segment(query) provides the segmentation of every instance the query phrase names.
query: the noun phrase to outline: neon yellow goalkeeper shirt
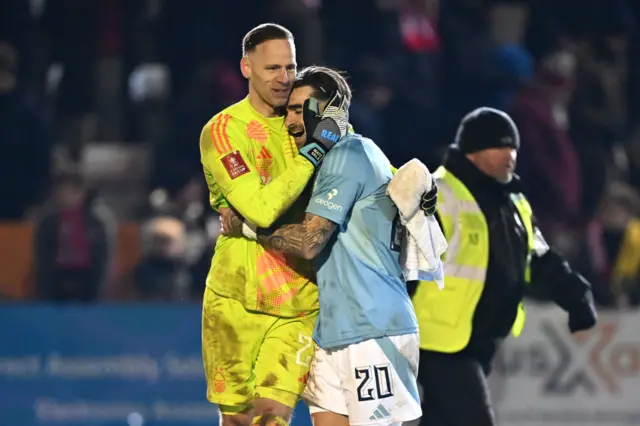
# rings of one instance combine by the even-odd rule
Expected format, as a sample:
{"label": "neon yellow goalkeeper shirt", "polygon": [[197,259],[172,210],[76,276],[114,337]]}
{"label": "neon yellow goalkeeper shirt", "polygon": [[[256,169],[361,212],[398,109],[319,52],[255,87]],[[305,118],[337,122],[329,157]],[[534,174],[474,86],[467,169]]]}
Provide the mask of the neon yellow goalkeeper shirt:
{"label": "neon yellow goalkeeper shirt", "polygon": [[[211,204],[214,209],[231,205],[248,221],[262,228],[267,228],[293,205],[306,186],[314,172],[314,168],[309,161],[298,154],[298,149],[286,130],[283,117],[265,118],[252,107],[248,97],[215,115],[204,127],[200,139],[201,160],[210,193]],[[246,309],[284,317],[303,315],[318,310],[317,286],[312,282],[313,272],[312,263],[266,249],[256,242],[243,238],[219,236],[215,253],[207,279],[206,285],[221,296],[232,298],[242,303]]]}

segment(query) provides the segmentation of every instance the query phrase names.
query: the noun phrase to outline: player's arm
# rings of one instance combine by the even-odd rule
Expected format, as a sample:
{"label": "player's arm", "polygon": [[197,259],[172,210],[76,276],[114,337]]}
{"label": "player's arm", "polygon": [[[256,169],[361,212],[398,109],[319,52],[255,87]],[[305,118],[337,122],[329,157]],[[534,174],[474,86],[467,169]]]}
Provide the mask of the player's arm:
{"label": "player's arm", "polygon": [[221,113],[204,127],[200,137],[201,159],[209,188],[219,189],[220,194],[213,192],[212,203],[214,208],[226,207],[225,201],[232,206],[248,221],[260,227],[268,227],[291,206],[303,190],[314,172],[314,165],[302,155],[296,157],[286,171],[264,186],[250,154],[250,143],[244,132],[243,124],[234,117]]}
{"label": "player's arm", "polygon": [[[273,231],[263,229],[259,229],[257,233],[258,240],[262,245],[281,252],[305,259],[312,259],[316,257],[326,245],[334,233],[337,227],[336,223],[324,217],[307,212],[303,221],[301,224],[287,224]],[[391,166],[392,174],[398,170],[395,167]],[[314,194],[311,201],[319,194]]]}
{"label": "player's arm", "polygon": [[213,210],[220,212],[220,208],[229,208],[229,204],[223,195],[218,185],[215,181],[212,174],[205,168],[203,169],[209,192],[209,203]]}
{"label": "player's arm", "polygon": [[590,282],[572,268],[562,255],[548,245],[534,220],[534,244],[531,259],[531,280],[530,285],[532,292],[555,303],[569,314],[569,327],[572,332],[589,329],[596,324],[597,315]]}
{"label": "player's arm", "polygon": [[334,233],[337,227],[336,223],[322,217],[307,212],[304,219],[301,224],[287,224],[273,231],[263,229],[259,229],[257,233],[259,242],[264,246],[291,255],[305,259],[312,259],[316,257],[326,245]]}
{"label": "player's arm", "polygon": [[361,148],[348,145],[339,145],[326,157],[325,161],[318,174],[303,223],[286,225],[279,228],[274,231],[259,229],[257,235],[260,243],[275,250],[306,259],[313,259],[324,249],[338,227],[344,227],[352,207],[361,194],[363,189],[362,179],[366,174],[368,163],[363,160],[364,152],[360,152]]}

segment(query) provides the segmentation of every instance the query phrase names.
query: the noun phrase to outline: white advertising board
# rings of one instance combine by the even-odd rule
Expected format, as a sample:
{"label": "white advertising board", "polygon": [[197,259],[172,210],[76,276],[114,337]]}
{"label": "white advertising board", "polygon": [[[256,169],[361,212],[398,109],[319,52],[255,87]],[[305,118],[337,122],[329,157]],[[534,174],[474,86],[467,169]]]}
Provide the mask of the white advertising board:
{"label": "white advertising board", "polygon": [[561,426],[582,425],[587,426],[606,425],[625,426],[629,425],[640,426],[640,311],[600,313],[597,327],[591,330],[573,335],[568,332],[567,315],[559,307],[528,304],[526,328],[518,339],[509,338],[496,358],[489,382],[499,426]]}

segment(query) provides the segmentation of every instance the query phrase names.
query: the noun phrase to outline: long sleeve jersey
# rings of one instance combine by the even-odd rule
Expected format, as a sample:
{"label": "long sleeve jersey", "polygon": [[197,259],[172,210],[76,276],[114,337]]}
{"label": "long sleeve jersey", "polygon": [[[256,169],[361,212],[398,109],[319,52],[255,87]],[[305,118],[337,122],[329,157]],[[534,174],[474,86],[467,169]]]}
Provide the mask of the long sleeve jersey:
{"label": "long sleeve jersey", "polygon": [[[262,228],[268,228],[293,205],[304,189],[314,172],[312,164],[300,155],[293,140],[288,134],[282,117],[267,118],[258,113],[246,98],[214,116],[203,128],[200,139],[201,160],[210,193],[212,208],[231,206],[248,221]],[[285,317],[303,315],[318,309],[317,286],[312,282],[313,270],[311,263],[266,249],[256,242],[243,238],[220,236],[217,242],[216,249],[206,285],[221,296],[232,298],[242,303],[246,309]]]}

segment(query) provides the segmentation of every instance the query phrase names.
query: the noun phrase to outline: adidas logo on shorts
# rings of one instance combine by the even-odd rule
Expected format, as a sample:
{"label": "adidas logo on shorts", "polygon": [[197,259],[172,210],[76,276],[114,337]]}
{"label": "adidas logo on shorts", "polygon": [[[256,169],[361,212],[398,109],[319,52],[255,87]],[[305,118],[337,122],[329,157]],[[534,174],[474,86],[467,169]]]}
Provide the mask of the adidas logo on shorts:
{"label": "adidas logo on shorts", "polygon": [[381,419],[386,417],[390,417],[392,415],[388,411],[384,406],[380,404],[369,419],[374,420]]}

